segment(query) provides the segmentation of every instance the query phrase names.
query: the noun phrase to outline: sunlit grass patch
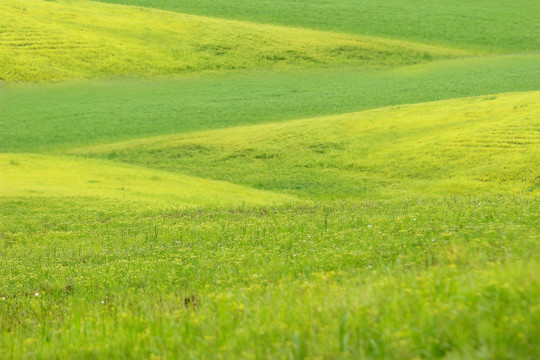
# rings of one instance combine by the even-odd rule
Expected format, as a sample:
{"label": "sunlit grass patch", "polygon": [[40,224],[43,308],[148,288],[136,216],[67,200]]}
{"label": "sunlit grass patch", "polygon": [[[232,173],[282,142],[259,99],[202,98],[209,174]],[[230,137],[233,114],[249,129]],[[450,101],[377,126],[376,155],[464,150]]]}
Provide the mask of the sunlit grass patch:
{"label": "sunlit grass patch", "polygon": [[198,178],[109,162],[75,158],[20,154],[0,154],[0,196],[6,197],[17,196],[37,197],[94,196],[153,204],[157,206],[167,205],[180,207],[191,206],[205,206],[255,204],[263,205],[294,201],[293,197],[269,192],[254,190],[246,187],[219,181],[215,181]]}
{"label": "sunlit grass patch", "polygon": [[187,13],[276,24],[289,25],[359,34],[396,38],[435,44],[444,44],[466,48],[481,48],[489,51],[514,52],[540,49],[540,40],[538,36],[538,4],[533,0],[517,0],[510,2],[506,0],[453,0],[451,3],[445,0],[334,0],[330,1],[318,0],[241,0],[227,1],[205,0],[97,0],[104,2],[152,7]]}
{"label": "sunlit grass patch", "polygon": [[34,82],[122,75],[149,76],[179,74],[190,72],[260,68],[279,68],[324,66],[334,64],[361,64],[367,67],[376,68],[424,62],[428,60],[467,55],[465,51],[400,41],[257,24],[208,18],[149,9],[82,1],[29,1],[8,0],[1,3],[0,79],[9,82]]}
{"label": "sunlit grass patch", "polygon": [[361,197],[374,198],[400,196],[495,193],[522,193],[526,195],[537,195],[540,152],[540,108],[538,104],[540,92],[504,94],[384,108],[363,112],[279,123],[240,127],[172,136],[154,137],[73,150],[72,154],[83,154],[238,183],[258,188],[312,197],[333,198]]}

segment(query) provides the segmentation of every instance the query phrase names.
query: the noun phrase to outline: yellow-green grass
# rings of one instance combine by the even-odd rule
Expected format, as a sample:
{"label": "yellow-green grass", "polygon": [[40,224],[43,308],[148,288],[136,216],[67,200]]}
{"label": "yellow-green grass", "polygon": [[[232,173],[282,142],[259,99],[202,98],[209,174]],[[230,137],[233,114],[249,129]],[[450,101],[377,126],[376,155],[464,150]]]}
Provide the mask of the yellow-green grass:
{"label": "yellow-green grass", "polygon": [[540,92],[523,92],[392,107],[341,115],[177,135],[154,137],[72,150],[71,153],[109,158],[130,163],[242,184],[258,188],[314,197],[346,198],[350,197],[379,198],[427,195],[506,193],[538,194],[540,167]]}
{"label": "yellow-green grass", "polygon": [[101,359],[203,358],[208,359],[423,359],[534,359],[540,350],[539,199],[515,196],[418,198],[401,201],[378,201],[274,207],[175,210],[133,206],[119,201],[79,197],[0,197],[0,359],[53,359],[68,358]]}
{"label": "yellow-green grass", "polygon": [[0,80],[11,82],[34,82],[121,75],[136,75],[155,76],[200,71],[306,66],[322,66],[340,64],[360,64],[369,68],[376,68],[424,62],[433,59],[467,55],[465,51],[402,41],[249,23],[202,17],[144,8],[80,1],[4,0],[0,4]]}
{"label": "yellow-green grass", "polygon": [[327,69],[288,71],[242,71],[222,73],[191,74],[172,79],[95,80],[66,82],[53,84],[14,84],[0,88],[0,152],[40,152],[116,142],[130,139],[280,121],[354,112],[388,106],[498,93],[540,90],[537,76],[540,72],[540,53],[505,56],[473,57],[440,61],[387,70]]}
{"label": "yellow-green grass", "polygon": [[540,39],[538,33],[540,5],[537,0],[451,0],[357,0],[225,0],[97,0],[104,2],[145,6],[193,14],[292,26],[297,26],[350,33],[388,37],[428,43],[470,48],[481,48],[488,51],[513,52],[540,49]]}
{"label": "yellow-green grass", "polygon": [[135,202],[153,203],[157,206],[187,207],[192,206],[213,206],[268,205],[294,201],[290,196],[255,190],[245,187],[224,182],[208,180],[187,176],[99,160],[26,154],[0,154],[0,196],[7,197],[97,197]]}
{"label": "yellow-green grass", "polygon": [[[387,67],[461,55],[454,51],[401,42],[228,21],[80,1],[4,1],[0,3],[0,77],[5,81],[43,81],[121,75],[161,75],[227,69],[280,68],[286,71],[194,75],[174,80],[87,81],[65,84],[8,86],[0,90],[0,193],[0,359],[169,359],[535,359],[540,352],[540,218],[540,91],[510,93],[401,106],[329,116],[368,108],[498,92],[539,90],[535,81],[536,55],[521,55],[510,61],[461,59],[396,69],[358,72],[358,68]],[[444,40],[451,44],[484,45],[486,49],[527,49],[538,42],[526,36],[514,43],[515,34],[530,26],[524,11],[527,0],[511,5],[518,10],[509,14],[496,2],[494,11],[482,8],[487,1],[467,6],[436,1],[429,7],[422,0],[399,7],[413,12],[383,33],[393,35],[433,9],[436,14],[403,38]],[[302,24],[350,31],[357,18],[352,11],[341,26],[334,26],[341,8],[356,8],[365,0],[337,0],[319,7],[324,15],[297,20]],[[379,14],[396,1],[375,1],[366,14]],[[206,0],[185,0],[178,6],[192,8]],[[263,18],[288,4],[276,1]],[[488,29],[467,39],[487,19]],[[326,67],[313,73],[288,68]],[[507,31],[509,18],[524,23]],[[296,8],[320,3],[294,0]],[[255,122],[305,119],[259,125]],[[43,151],[47,154],[13,153],[19,151]],[[454,24],[467,25],[449,34]],[[158,6],[170,0],[149,0]],[[290,25],[293,11],[282,22]],[[326,6],[335,10],[326,16]]]}

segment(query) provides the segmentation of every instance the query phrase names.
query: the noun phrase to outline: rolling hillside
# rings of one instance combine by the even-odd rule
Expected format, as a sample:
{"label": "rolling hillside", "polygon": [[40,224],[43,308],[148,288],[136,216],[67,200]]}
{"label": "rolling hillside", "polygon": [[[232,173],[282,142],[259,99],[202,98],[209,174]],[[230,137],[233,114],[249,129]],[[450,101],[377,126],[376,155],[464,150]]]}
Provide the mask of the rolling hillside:
{"label": "rolling hillside", "polygon": [[418,63],[435,59],[467,55],[466,51],[394,40],[264,25],[187,15],[155,10],[82,1],[52,1],[29,0],[22,3],[17,0],[7,0],[0,3],[2,36],[0,40],[0,80],[8,82],[37,82],[124,75],[155,76],[207,71],[264,68],[317,67],[332,65],[360,64],[368,69]]}
{"label": "rolling hillside", "polygon": [[0,359],[378,359],[536,359],[540,353],[540,72],[539,3],[534,0],[377,0],[1,0],[0,13]]}
{"label": "rolling hillside", "polygon": [[411,0],[407,1],[397,0],[264,0],[190,0],[186,1],[166,0],[98,0],[104,2],[159,8],[186,13],[309,28],[400,39],[435,44],[445,44],[450,46],[499,52],[517,52],[535,50],[540,50],[540,45],[538,15],[540,11],[540,4],[534,0],[479,0],[475,1],[463,0]]}
{"label": "rolling hillside", "polygon": [[538,192],[540,167],[540,122],[539,91],[496,95],[386,108],[351,114],[187,134],[143,139],[75,150],[69,153],[97,156],[160,169],[233,182],[257,188],[319,198],[365,198],[377,199],[394,197],[465,194]]}
{"label": "rolling hillside", "polygon": [[269,205],[287,202],[293,202],[294,198],[272,193],[253,190],[240,186],[217,181],[213,181],[102,161],[38,155],[0,154],[0,165],[3,171],[0,177],[3,197],[34,197],[38,198],[49,197],[94,197],[139,202],[146,207],[154,203],[158,206],[172,206],[178,208],[194,206],[216,206]]}
{"label": "rolling hillside", "polygon": [[1,106],[0,111],[0,152],[41,152],[157,135],[181,133],[203,130],[337,114],[387,106],[504,92],[538,90],[537,75],[540,71],[540,55],[506,55],[490,57],[477,57],[442,61],[382,71],[351,69],[328,69],[313,71],[265,71],[199,75],[195,74],[174,79],[118,81],[93,81],[0,87]]}

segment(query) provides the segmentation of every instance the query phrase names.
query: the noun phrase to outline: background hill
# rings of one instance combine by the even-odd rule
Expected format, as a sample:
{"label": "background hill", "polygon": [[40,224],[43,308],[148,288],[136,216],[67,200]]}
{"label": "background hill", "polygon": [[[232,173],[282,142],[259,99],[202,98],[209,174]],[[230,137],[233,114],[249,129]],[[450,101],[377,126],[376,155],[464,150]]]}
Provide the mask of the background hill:
{"label": "background hill", "polygon": [[0,88],[3,105],[0,109],[2,128],[0,135],[0,150],[7,152],[49,151],[54,149],[75,147],[95,143],[104,143],[153,135],[181,133],[200,130],[336,114],[387,106],[504,92],[538,90],[537,75],[540,71],[540,55],[506,55],[493,57],[476,57],[437,62],[383,71],[361,70],[353,68],[304,71],[280,71],[242,72],[184,76],[178,79],[71,82],[33,86],[12,86]]}
{"label": "background hill", "polygon": [[518,0],[510,2],[503,0],[481,0],[477,1],[457,0],[450,2],[443,0],[426,1],[422,0],[405,1],[397,0],[299,0],[261,0],[257,1],[243,0],[193,0],[185,1],[163,0],[99,0],[105,2],[152,7],[193,14],[309,28],[409,40],[434,44],[444,44],[452,46],[498,52],[512,52],[532,50],[540,50],[538,15],[540,6],[536,0]]}
{"label": "background hill", "polygon": [[377,199],[456,194],[537,192],[540,186],[538,182],[540,151],[540,109],[536,103],[540,96],[540,92],[497,94],[499,95],[384,108],[363,112],[264,125],[237,127],[221,130],[143,139],[73,151],[74,154],[88,154],[155,168],[238,183],[257,188],[317,198],[348,198]]}
{"label": "background hill", "polygon": [[433,59],[466,55],[466,51],[395,40],[248,23],[188,15],[142,8],[119,6],[80,1],[74,3],[63,1],[57,2],[30,0],[21,3],[17,0],[7,0],[0,5],[3,16],[0,20],[3,35],[0,44],[1,80],[9,82],[27,82],[52,81],[120,75],[156,76],[215,70],[304,67],[337,64],[346,65],[357,64],[367,68],[377,68],[424,62]]}

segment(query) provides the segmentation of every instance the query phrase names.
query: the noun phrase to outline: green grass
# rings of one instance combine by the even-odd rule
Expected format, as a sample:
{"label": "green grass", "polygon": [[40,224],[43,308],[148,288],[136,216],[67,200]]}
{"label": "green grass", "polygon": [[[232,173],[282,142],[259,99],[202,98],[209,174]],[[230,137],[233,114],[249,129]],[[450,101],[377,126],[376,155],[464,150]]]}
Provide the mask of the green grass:
{"label": "green grass", "polygon": [[29,151],[44,151],[155,135],[179,133],[200,130],[343,113],[385,106],[513,91],[539,90],[537,75],[540,71],[540,62],[538,54],[471,58],[438,62],[387,71],[370,71],[351,69],[342,69],[301,72],[246,72],[231,74],[193,75],[174,80],[136,81],[79,82],[50,85],[0,87],[0,151],[8,152]]}
{"label": "green grass", "polygon": [[460,99],[379,109],[342,115],[202,132],[142,139],[72,150],[73,154],[97,156],[144,166],[247,185],[251,187],[317,198],[355,198],[370,199],[414,197],[432,194],[464,194],[538,192],[540,188],[538,176],[540,172],[540,106],[540,92],[526,92]]}
{"label": "green grass", "polygon": [[540,309],[537,302],[540,295],[538,245],[540,217],[538,200],[530,197],[476,197],[321,204],[312,206],[178,210],[151,210],[88,197],[44,198],[1,197],[0,246],[0,358],[294,358],[466,358],[531,359],[540,351]]}
{"label": "green grass", "polygon": [[124,75],[152,76],[207,71],[264,68],[319,67],[340,64],[359,64],[367,68],[380,68],[424,62],[434,59],[467,55],[465,51],[385,39],[231,21],[200,17],[156,10],[105,4],[85,1],[48,1],[28,0],[23,3],[17,0],[5,0],[0,5],[0,26],[3,36],[0,46],[0,81],[13,82],[37,82]]}
{"label": "green grass", "polygon": [[96,2],[73,0],[5,0],[0,3],[0,341],[0,359],[493,359],[535,359],[540,352],[540,103],[539,4],[532,0],[427,1],[369,0],[116,0]]}
{"label": "green grass", "polygon": [[463,0],[376,0],[239,0],[190,0],[186,1],[166,0],[98,0],[106,2],[153,7],[195,14],[284,25],[394,38],[437,44],[444,44],[461,47],[507,52],[512,51],[540,50],[540,23],[538,19],[540,4],[534,0],[479,0],[475,1]]}

